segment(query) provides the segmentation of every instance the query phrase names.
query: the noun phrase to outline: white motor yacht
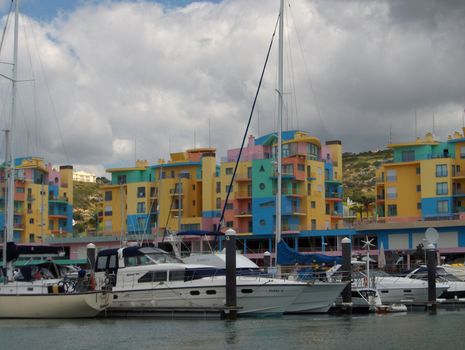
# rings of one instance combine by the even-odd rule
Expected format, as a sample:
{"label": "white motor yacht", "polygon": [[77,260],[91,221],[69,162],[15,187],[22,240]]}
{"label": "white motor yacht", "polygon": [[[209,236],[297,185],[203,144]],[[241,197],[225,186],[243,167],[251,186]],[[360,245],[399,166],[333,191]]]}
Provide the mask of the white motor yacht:
{"label": "white motor yacht", "polygon": [[[114,299],[109,311],[127,311],[133,309],[156,310],[171,308],[201,309],[224,308],[226,293],[226,281],[224,268],[218,268],[210,266],[194,264],[186,264],[161,249],[146,247],[126,247],[118,249],[110,249],[99,252],[96,265],[96,274],[109,273],[113,275],[112,279]],[[250,315],[281,314],[289,310],[292,304],[300,305],[298,310],[312,307],[306,304],[309,284],[303,282],[272,278],[261,275],[238,275],[236,280],[237,288],[238,315]],[[345,284],[338,284],[333,288],[340,288],[333,297],[321,292],[318,288],[313,289],[321,294],[316,308],[325,312],[334,301]]]}
{"label": "white motor yacht", "polygon": [[[436,281],[442,285],[446,283],[449,287],[440,294],[437,294],[438,298],[451,299],[465,298],[465,282],[461,280],[454,275],[447,272],[443,266],[436,266]],[[428,275],[428,271],[426,266],[420,266],[412,271],[406,275],[407,278],[420,280],[427,281]]]}

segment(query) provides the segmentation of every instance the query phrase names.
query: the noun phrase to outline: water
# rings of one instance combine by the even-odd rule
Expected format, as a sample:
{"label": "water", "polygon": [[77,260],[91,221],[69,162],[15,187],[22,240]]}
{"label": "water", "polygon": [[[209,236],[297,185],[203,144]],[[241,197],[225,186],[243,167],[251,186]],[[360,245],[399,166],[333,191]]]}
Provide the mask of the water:
{"label": "water", "polygon": [[439,310],[437,316],[422,312],[382,315],[342,316],[321,315],[287,316],[280,318],[245,318],[234,322],[215,320],[164,320],[148,318],[140,319],[43,320],[0,320],[0,349],[64,349],[68,350],[77,349],[227,349],[332,349],[434,349],[438,348],[463,349],[465,322],[465,311],[453,311]]}

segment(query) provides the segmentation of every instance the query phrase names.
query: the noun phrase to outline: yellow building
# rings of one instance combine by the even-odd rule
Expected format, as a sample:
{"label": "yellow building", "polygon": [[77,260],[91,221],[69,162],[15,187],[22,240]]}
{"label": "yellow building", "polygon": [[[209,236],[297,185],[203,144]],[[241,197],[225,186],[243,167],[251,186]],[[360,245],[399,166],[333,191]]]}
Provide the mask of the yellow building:
{"label": "yellow building", "polygon": [[[21,243],[40,243],[49,236],[60,235],[64,237],[72,235],[73,229],[72,223],[73,211],[73,166],[60,166],[58,171],[49,164],[45,164],[42,158],[32,157],[16,159],[16,166],[14,204],[14,241]],[[5,186],[3,183],[0,201],[0,216],[1,226],[4,227]],[[4,169],[1,169],[2,177]]]}
{"label": "yellow building", "polygon": [[432,220],[454,218],[464,211],[465,203],[465,136],[457,132],[445,142],[441,142],[434,138],[432,134],[426,134],[424,138],[419,138],[413,142],[393,144],[388,145],[394,152],[394,162],[382,165],[377,171],[377,181],[376,185],[377,197],[377,211],[378,217],[386,221],[401,221]]}

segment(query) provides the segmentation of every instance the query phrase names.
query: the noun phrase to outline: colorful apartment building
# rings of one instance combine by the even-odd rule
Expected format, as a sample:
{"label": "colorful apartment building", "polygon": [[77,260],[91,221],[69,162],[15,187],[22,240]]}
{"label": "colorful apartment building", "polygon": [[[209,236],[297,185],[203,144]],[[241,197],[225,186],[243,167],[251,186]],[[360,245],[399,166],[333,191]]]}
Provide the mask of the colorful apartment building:
{"label": "colorful apartment building", "polygon": [[459,218],[460,214],[465,212],[465,135],[456,132],[444,142],[440,142],[429,133],[423,138],[419,138],[413,142],[393,144],[388,145],[394,152],[394,158],[392,163],[386,163],[377,170],[377,209],[378,221],[395,222],[425,220],[439,220]]}
{"label": "colorful apartment building", "polygon": [[[111,174],[111,184],[102,186],[104,201],[99,215],[100,227],[106,234],[146,234],[163,233],[165,229],[173,231],[200,230],[215,230],[225,203],[239,150],[235,149],[228,151],[227,157],[218,167],[214,148],[200,148],[171,154],[169,161],[160,160],[157,165],[150,166],[144,161],[138,161],[135,167],[108,169]],[[284,236],[299,235],[304,231],[334,229],[338,228],[342,219],[342,147],[340,141],[331,141],[322,146],[318,138],[301,131],[288,131],[283,133],[282,190],[282,228]],[[262,237],[270,243],[275,230],[276,168],[276,156],[277,134],[269,134],[259,138],[249,137],[248,144],[243,151],[225,210],[224,226],[233,228],[242,236]]]}
{"label": "colorful apartment building", "polygon": [[[51,164],[45,164],[43,158],[31,157],[16,159],[15,164],[14,222],[14,241],[21,243],[40,243],[48,236],[66,236],[72,234],[73,230],[72,222],[73,214],[73,166],[60,166],[58,170],[54,169]],[[5,219],[5,181],[2,181],[0,199],[0,226],[4,229]],[[4,180],[4,168],[0,168],[0,177]]]}

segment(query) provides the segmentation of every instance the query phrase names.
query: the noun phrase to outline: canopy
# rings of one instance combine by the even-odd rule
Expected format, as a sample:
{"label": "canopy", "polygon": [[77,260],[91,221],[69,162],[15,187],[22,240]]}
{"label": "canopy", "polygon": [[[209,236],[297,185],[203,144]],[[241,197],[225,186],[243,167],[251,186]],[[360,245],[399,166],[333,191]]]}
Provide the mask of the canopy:
{"label": "canopy", "polygon": [[191,230],[187,231],[181,231],[176,233],[177,236],[191,235],[202,236],[200,235],[211,236],[224,236],[224,233],[220,232],[203,230]]}
{"label": "canopy", "polygon": [[338,256],[329,256],[321,254],[303,254],[296,251],[290,248],[284,241],[279,241],[278,246],[277,263],[280,265],[294,265],[297,263],[309,265],[313,263],[322,264],[322,263],[329,264],[342,264],[342,258]]}

